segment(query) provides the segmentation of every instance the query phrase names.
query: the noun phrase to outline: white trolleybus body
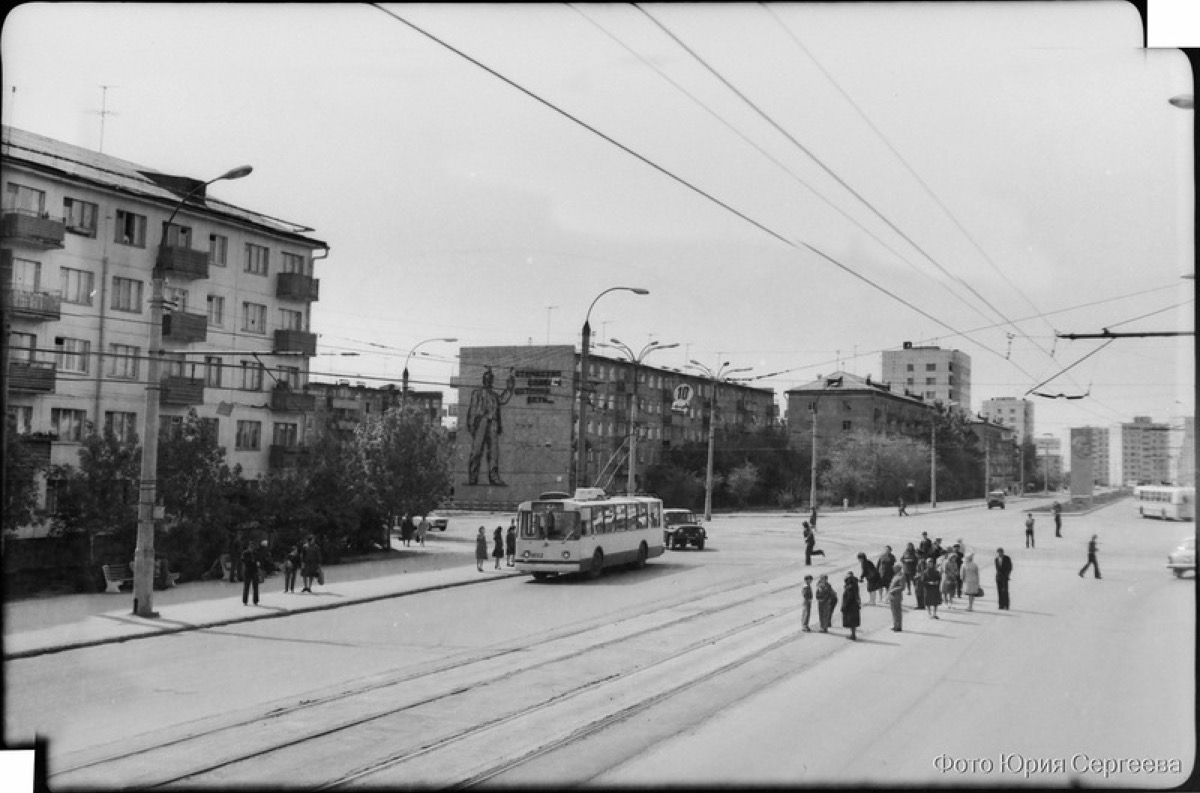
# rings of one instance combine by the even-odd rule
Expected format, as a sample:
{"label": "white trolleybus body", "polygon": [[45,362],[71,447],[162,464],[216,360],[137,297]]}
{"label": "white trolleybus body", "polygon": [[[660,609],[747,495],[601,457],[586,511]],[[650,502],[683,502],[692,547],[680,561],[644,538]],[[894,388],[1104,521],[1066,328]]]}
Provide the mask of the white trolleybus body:
{"label": "white trolleybus body", "polygon": [[521,503],[518,508],[516,566],[519,570],[532,573],[536,580],[562,573],[584,573],[597,577],[604,568],[626,564],[641,568],[647,560],[664,554],[662,504],[658,498],[638,496],[606,496],[602,489],[581,487],[572,498],[559,493],[547,494],[536,500]]}
{"label": "white trolleybus body", "polygon": [[1134,489],[1134,496],[1139,514],[1143,517],[1189,521],[1195,518],[1195,489],[1191,487],[1165,486],[1139,486]]}

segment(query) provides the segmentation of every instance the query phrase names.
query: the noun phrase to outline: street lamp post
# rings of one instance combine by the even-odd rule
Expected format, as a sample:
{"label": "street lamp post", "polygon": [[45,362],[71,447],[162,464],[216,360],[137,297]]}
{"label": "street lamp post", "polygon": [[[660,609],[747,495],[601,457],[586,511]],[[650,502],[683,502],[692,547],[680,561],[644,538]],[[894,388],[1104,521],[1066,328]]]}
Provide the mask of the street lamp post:
{"label": "street lamp post", "polygon": [[633,350],[615,337],[609,340],[615,346],[624,351],[633,365],[633,384],[630,407],[629,434],[630,441],[629,462],[627,469],[626,494],[632,495],[636,492],[637,434],[636,422],[637,418],[637,393],[639,373],[639,367],[651,352],[679,347],[678,343],[660,345],[658,341],[651,341],[638,353],[634,355]]}
{"label": "street lamp post", "polygon": [[420,341],[412,347],[406,359],[405,366],[402,375],[402,400],[407,403],[407,396],[409,389],[409,373],[408,364],[412,357],[422,345],[432,342],[439,342],[454,343],[459,340],[456,338],[431,338]]}
{"label": "street lamp post", "polygon": [[170,227],[179,211],[189,199],[216,181],[238,179],[249,175],[253,169],[248,165],[235,168],[215,178],[196,186],[178,201],[163,227],[162,240],[152,273],[152,293],[150,301],[150,330],[145,408],[143,417],[141,475],[139,491],[138,524],[134,561],[133,614],[143,617],[158,617],[153,610],[153,590],[155,527],[155,514],[157,498],[157,466],[161,367],[163,354],[162,339],[164,275],[161,262]]}
{"label": "street lamp post", "polygon": [[712,369],[692,359],[688,368],[693,368],[702,372],[712,382],[713,392],[710,398],[708,442],[706,476],[705,509],[705,521],[711,520],[711,506],[713,483],[714,452],[715,440],[715,418],[717,391],[717,382],[724,382],[724,378],[731,374],[750,371],[750,367],[727,369],[731,362],[727,361],[720,365],[714,373]]}
{"label": "street lamp post", "polygon": [[585,487],[587,479],[587,432],[586,415],[588,400],[588,361],[591,331],[590,326],[590,314],[596,303],[602,296],[614,291],[628,291],[641,295],[649,294],[649,289],[619,286],[606,289],[595,297],[588,309],[582,329],[579,388],[580,392],[579,419],[576,446],[575,488]]}

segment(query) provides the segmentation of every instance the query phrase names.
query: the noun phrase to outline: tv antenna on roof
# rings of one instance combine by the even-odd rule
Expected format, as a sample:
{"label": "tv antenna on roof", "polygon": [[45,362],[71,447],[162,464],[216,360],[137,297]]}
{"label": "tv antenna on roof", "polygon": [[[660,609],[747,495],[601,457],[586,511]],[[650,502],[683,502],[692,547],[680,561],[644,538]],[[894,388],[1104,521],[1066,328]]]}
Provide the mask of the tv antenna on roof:
{"label": "tv antenna on roof", "polygon": [[102,85],[102,107],[98,114],[100,117],[100,133],[99,152],[103,154],[104,137],[105,123],[107,115],[116,115],[115,111],[108,111],[106,102],[108,89],[119,87],[114,85]]}

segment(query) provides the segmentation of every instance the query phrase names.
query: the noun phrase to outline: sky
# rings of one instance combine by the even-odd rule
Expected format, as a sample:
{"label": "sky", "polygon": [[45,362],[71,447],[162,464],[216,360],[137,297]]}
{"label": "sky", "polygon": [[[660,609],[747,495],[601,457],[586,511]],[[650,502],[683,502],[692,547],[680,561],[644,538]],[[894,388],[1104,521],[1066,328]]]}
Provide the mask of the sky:
{"label": "sky", "polygon": [[[310,326],[319,336],[313,378],[398,382],[407,360],[414,388],[448,388],[460,346],[575,344],[589,311],[594,340],[617,338],[637,352],[652,341],[680,346],[648,355],[652,365],[750,368],[751,384],[783,392],[837,370],[880,377],[882,351],[910,343],[962,350],[972,358],[972,411],[994,397],[1027,397],[1036,404],[1036,432],[1067,439],[1070,426],[1111,426],[1144,414],[1176,426],[1196,411],[1193,337],[1066,340],[1058,333],[1193,331],[1194,323],[1194,194],[1193,113],[1167,101],[1195,90],[1187,56],[1169,47],[1144,49],[1142,23],[1131,4],[1099,2],[623,5],[28,4],[13,11],[0,34],[6,124],[167,172],[205,179],[247,162],[253,175],[210,188],[222,200],[307,226],[332,249],[316,266],[322,289]],[[648,289],[644,296],[621,290],[596,297],[614,285]],[[1076,400],[1040,398],[1032,392],[1089,396]]]}

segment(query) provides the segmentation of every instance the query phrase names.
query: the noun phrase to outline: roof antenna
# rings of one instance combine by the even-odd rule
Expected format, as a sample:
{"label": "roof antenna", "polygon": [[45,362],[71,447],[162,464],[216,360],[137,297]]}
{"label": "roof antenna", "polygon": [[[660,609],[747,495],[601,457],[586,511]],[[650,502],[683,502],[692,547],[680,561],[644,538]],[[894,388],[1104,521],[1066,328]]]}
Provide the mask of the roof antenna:
{"label": "roof antenna", "polygon": [[97,113],[100,117],[100,132],[99,153],[103,153],[105,123],[107,115],[116,115],[115,111],[108,111],[106,104],[107,92],[109,88],[115,88],[119,86],[102,85],[102,109]]}

